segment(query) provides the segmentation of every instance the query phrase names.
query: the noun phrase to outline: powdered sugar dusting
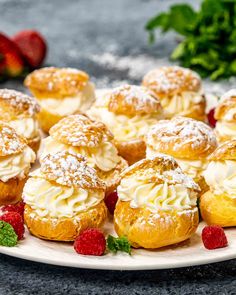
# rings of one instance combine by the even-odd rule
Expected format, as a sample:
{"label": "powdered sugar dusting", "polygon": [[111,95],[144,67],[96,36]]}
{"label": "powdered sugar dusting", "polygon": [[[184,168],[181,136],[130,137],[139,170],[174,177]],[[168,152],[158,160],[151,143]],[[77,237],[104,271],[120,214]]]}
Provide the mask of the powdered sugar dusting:
{"label": "powdered sugar dusting", "polygon": [[217,146],[216,138],[212,129],[206,124],[200,121],[195,120],[188,118],[180,117],[176,117],[170,120],[162,120],[152,127],[149,132],[147,136],[147,144],[151,146],[153,149],[158,151],[160,149],[166,144],[172,144],[172,149],[175,151],[181,150],[184,145],[188,145],[194,150],[202,152],[202,146],[206,150]]}
{"label": "powdered sugar dusting", "polygon": [[105,184],[99,179],[95,170],[87,165],[85,158],[81,155],[65,151],[64,151],[53,154],[50,154],[44,157],[41,162],[41,166],[40,170],[46,179],[55,181],[57,183],[63,185],[83,188],[100,189],[105,190]]}
{"label": "powdered sugar dusting", "polygon": [[33,116],[40,111],[40,107],[39,105],[35,99],[27,95],[17,91],[9,89],[0,89],[0,99],[4,100],[8,103],[14,108],[20,112],[24,112],[28,114],[26,115]]}
{"label": "powdered sugar dusting", "polygon": [[26,143],[24,139],[18,136],[14,129],[7,125],[2,122],[0,122],[0,156],[5,156],[14,154],[22,152],[25,147],[26,147]]}
{"label": "powdered sugar dusting", "polygon": [[154,113],[162,111],[161,105],[159,100],[153,96],[152,92],[146,88],[141,86],[129,85],[127,84],[116,88],[110,91],[109,96],[110,96],[109,101],[109,110],[118,113],[122,113],[126,114],[126,112],[133,115],[139,114],[141,113],[146,114]]}
{"label": "powdered sugar dusting", "polygon": [[184,68],[176,66],[164,66],[166,67],[161,67],[153,70],[149,72],[144,76],[143,80],[143,84],[151,89],[157,93],[164,93],[169,94],[170,92],[182,90],[191,91],[198,91],[201,86],[201,80],[197,73],[194,72],[189,69]]}
{"label": "powdered sugar dusting", "polygon": [[103,123],[94,121],[83,115],[77,114],[79,115],[72,115],[65,118],[60,121],[55,125],[51,128],[50,132],[49,132],[51,136],[57,140],[69,145],[76,146],[81,146],[94,147],[99,145],[103,141],[108,141],[113,138],[112,134],[109,132],[107,128]]}
{"label": "powdered sugar dusting", "polygon": [[169,184],[181,184],[185,186],[190,189],[198,191],[200,190],[199,186],[194,182],[192,178],[183,173],[183,172],[173,157],[160,153],[159,152],[156,156],[148,159],[144,159],[132,165],[125,170],[122,174],[122,178],[131,177],[135,176],[137,180],[144,180],[150,182],[157,183],[157,184],[166,182]]}

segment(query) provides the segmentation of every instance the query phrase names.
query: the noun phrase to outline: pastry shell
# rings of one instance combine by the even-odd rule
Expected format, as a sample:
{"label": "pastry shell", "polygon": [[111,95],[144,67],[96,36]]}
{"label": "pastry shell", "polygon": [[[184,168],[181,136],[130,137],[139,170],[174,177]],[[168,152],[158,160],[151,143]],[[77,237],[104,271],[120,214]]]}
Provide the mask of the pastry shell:
{"label": "pastry shell", "polygon": [[217,141],[213,131],[209,126],[202,122],[190,118],[180,117],[176,117],[169,120],[163,120],[159,121],[156,125],[151,128],[147,136],[146,141],[147,147],[151,150],[162,153],[168,154],[174,157],[181,159],[185,159],[196,160],[203,159],[207,157],[216,149],[217,145]]}
{"label": "pastry shell", "polygon": [[166,66],[151,70],[145,75],[142,82],[142,85],[148,88],[158,97],[162,97],[168,95],[173,95],[178,94],[185,91],[198,92],[201,88],[201,80],[197,73],[189,69],[176,66]]}
{"label": "pastry shell", "polygon": [[82,90],[89,80],[89,76],[84,72],[76,69],[68,68],[45,67],[34,71],[26,77],[24,83],[26,87],[28,87],[35,97],[40,98],[52,97],[57,98],[62,98],[66,96],[71,96],[75,95]]}
{"label": "pastry shell", "polygon": [[215,195],[210,191],[208,191],[200,197],[200,207],[201,215],[203,219],[207,224],[212,225],[218,225],[223,227],[227,227],[236,226],[236,198],[232,198],[226,195]]}
{"label": "pastry shell", "polygon": [[114,224],[116,232],[120,236],[126,236],[133,247],[138,248],[142,247],[143,248],[154,249],[162,247],[181,242],[189,238],[196,231],[199,222],[198,211],[196,207],[185,212],[183,211],[161,211],[153,213],[149,210],[141,208],[130,208],[130,202],[119,201],[116,206],[114,217]]}
{"label": "pastry shell", "polygon": [[29,230],[33,235],[38,237],[42,239],[60,241],[74,241],[77,236],[84,230],[88,228],[98,228],[102,226],[105,221],[107,217],[107,209],[104,200],[95,206],[85,211],[78,214],[72,218],[48,218],[40,217],[29,205],[25,205],[24,215],[24,219],[27,226]]}
{"label": "pastry shell", "polygon": [[4,205],[13,204],[14,204],[20,201],[21,199],[22,193],[27,177],[21,179],[16,177],[14,178],[12,178],[5,182],[4,182],[0,180],[0,206]]}

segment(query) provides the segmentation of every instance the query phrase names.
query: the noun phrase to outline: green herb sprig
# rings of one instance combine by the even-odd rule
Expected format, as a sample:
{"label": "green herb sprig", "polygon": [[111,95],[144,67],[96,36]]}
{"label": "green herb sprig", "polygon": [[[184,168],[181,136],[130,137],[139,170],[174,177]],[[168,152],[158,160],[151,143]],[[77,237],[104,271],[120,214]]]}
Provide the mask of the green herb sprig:
{"label": "green herb sprig", "polygon": [[155,40],[154,30],[160,28],[164,33],[172,29],[184,37],[183,39],[173,51],[171,57],[172,60],[179,60],[182,66],[191,68],[199,73],[203,77],[210,77],[213,81],[222,78],[227,78],[236,75],[236,0],[204,0],[201,5],[199,11],[195,11],[192,7],[186,4],[180,4],[171,6],[169,11],[159,14],[148,21],[146,25],[146,29],[149,33],[151,43]]}
{"label": "green herb sprig", "polygon": [[13,228],[9,223],[2,221],[0,221],[0,245],[3,246],[12,247],[16,245],[17,243],[18,238]]}
{"label": "green herb sprig", "polygon": [[111,252],[116,253],[119,251],[125,252],[131,255],[131,246],[127,238],[125,237],[119,237],[117,238],[113,236],[109,235],[107,238],[107,247]]}

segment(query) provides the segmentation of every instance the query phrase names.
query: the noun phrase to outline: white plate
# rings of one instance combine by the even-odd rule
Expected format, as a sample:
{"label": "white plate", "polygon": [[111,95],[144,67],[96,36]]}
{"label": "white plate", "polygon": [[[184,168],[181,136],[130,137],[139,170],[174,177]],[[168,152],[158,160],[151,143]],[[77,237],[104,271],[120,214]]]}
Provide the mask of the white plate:
{"label": "white plate", "polygon": [[[236,258],[236,229],[225,229],[229,244],[229,247],[213,250],[208,250],[204,248],[201,239],[201,231],[204,224],[201,223],[196,234],[192,236],[190,240],[178,245],[157,250],[150,251],[142,249],[132,250],[132,255],[130,256],[125,253],[110,254],[110,253],[100,257],[79,255],[74,251],[72,243],[65,243],[46,241],[38,239],[27,233],[25,239],[19,242],[18,246],[10,248],[6,247],[0,247],[0,253],[6,254],[12,256],[38,262],[56,265],[83,268],[114,270],[138,270],[159,269],[176,268],[197,265],[212,263]],[[112,228],[110,223],[104,231],[112,233]]]}
{"label": "white plate", "polygon": [[[179,245],[151,251],[141,249],[137,250],[132,249],[132,255],[121,253],[113,254],[109,253],[101,257],[79,255],[74,251],[72,243],[51,242],[38,239],[27,232],[24,240],[19,242],[18,246],[12,248],[4,247],[0,247],[0,253],[6,254],[12,256],[38,262],[57,265],[82,268],[116,270],[136,270],[159,269],[175,268],[189,266],[205,264],[227,260],[236,258],[236,229],[225,229],[229,243],[229,247],[210,251],[205,249],[201,240],[201,230],[205,223],[201,223],[196,234],[189,240]],[[108,223],[104,229],[106,233],[114,234],[112,224]],[[97,91],[97,95],[100,97],[108,90],[105,89]],[[211,107],[217,103],[214,95],[211,99]]]}

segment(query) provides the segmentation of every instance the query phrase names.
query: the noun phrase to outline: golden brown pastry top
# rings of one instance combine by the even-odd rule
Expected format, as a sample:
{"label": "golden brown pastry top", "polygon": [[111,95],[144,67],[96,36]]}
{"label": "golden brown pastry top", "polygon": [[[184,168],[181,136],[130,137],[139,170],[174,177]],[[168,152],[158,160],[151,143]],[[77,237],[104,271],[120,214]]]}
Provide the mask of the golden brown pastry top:
{"label": "golden brown pastry top", "polygon": [[78,154],[71,153],[67,151],[63,151],[53,154],[49,154],[42,159],[41,164],[40,170],[42,174],[47,180],[54,181],[59,184],[64,186],[82,188],[88,189],[105,190],[105,185],[98,177],[96,171],[92,167],[88,166],[86,160],[82,155]]}
{"label": "golden brown pastry top", "polygon": [[160,121],[150,129],[146,138],[146,142],[149,149],[162,153],[165,153],[177,158],[197,160],[206,158],[210,154],[216,149],[217,145],[217,141],[213,131],[209,126],[202,122],[190,118],[182,117],[176,117],[170,120],[162,120]]}
{"label": "golden brown pastry top", "polygon": [[221,98],[219,103],[215,110],[215,112],[214,116],[216,120],[220,120],[223,119],[227,121],[235,121],[236,119],[236,89],[232,89],[224,94]]}
{"label": "golden brown pastry top", "polygon": [[160,97],[168,95],[173,95],[178,94],[185,91],[198,92],[201,88],[201,80],[197,73],[189,69],[184,68],[176,66],[166,66],[158,68],[152,70],[145,75],[142,82],[142,85],[147,87],[154,92],[157,97]]}
{"label": "golden brown pastry top", "polygon": [[33,91],[37,91],[37,94],[40,94],[40,92],[49,94],[54,97],[63,97],[68,96],[75,95],[82,90],[89,80],[89,76],[84,72],[76,69],[68,68],[44,67],[46,68],[39,69],[34,71],[26,77],[24,84],[28,87]]}
{"label": "golden brown pastry top", "polygon": [[236,140],[229,140],[231,141],[227,141],[222,144],[209,156],[209,160],[217,161],[218,160],[236,160]]}
{"label": "golden brown pastry top", "polygon": [[0,117],[2,120],[6,120],[8,121],[15,118],[16,117],[21,116],[28,117],[32,117],[37,114],[40,110],[40,106],[39,105],[35,99],[27,95],[17,91],[9,89],[0,89]]}
{"label": "golden brown pastry top", "polygon": [[150,183],[155,183],[160,184],[166,182],[169,184],[182,184],[189,188],[193,189],[197,191],[200,190],[199,186],[189,177],[183,173],[179,166],[173,157],[159,153],[154,157],[150,159],[146,158],[137,162],[123,171],[121,175],[122,179],[124,178],[133,177],[138,180],[145,180]]}
{"label": "golden brown pastry top", "polygon": [[113,136],[107,128],[103,123],[94,121],[90,119],[84,115],[78,114],[76,115],[71,115],[61,120],[50,129],[49,134],[56,140],[69,145],[76,146],[95,147],[99,145],[103,140],[108,141],[113,139]]}
{"label": "golden brown pastry top", "polygon": [[107,98],[109,102],[108,105],[108,110],[116,114],[121,114],[132,117],[136,115],[153,114],[162,112],[162,108],[159,100],[153,96],[151,92],[146,88],[141,86],[129,85],[128,84],[116,88],[112,90],[107,94]]}
{"label": "golden brown pastry top", "polygon": [[0,157],[2,157],[10,155],[17,154],[23,151],[26,146],[27,146],[26,141],[24,138],[18,135],[17,134],[14,129],[5,123],[4,122],[0,122]]}

